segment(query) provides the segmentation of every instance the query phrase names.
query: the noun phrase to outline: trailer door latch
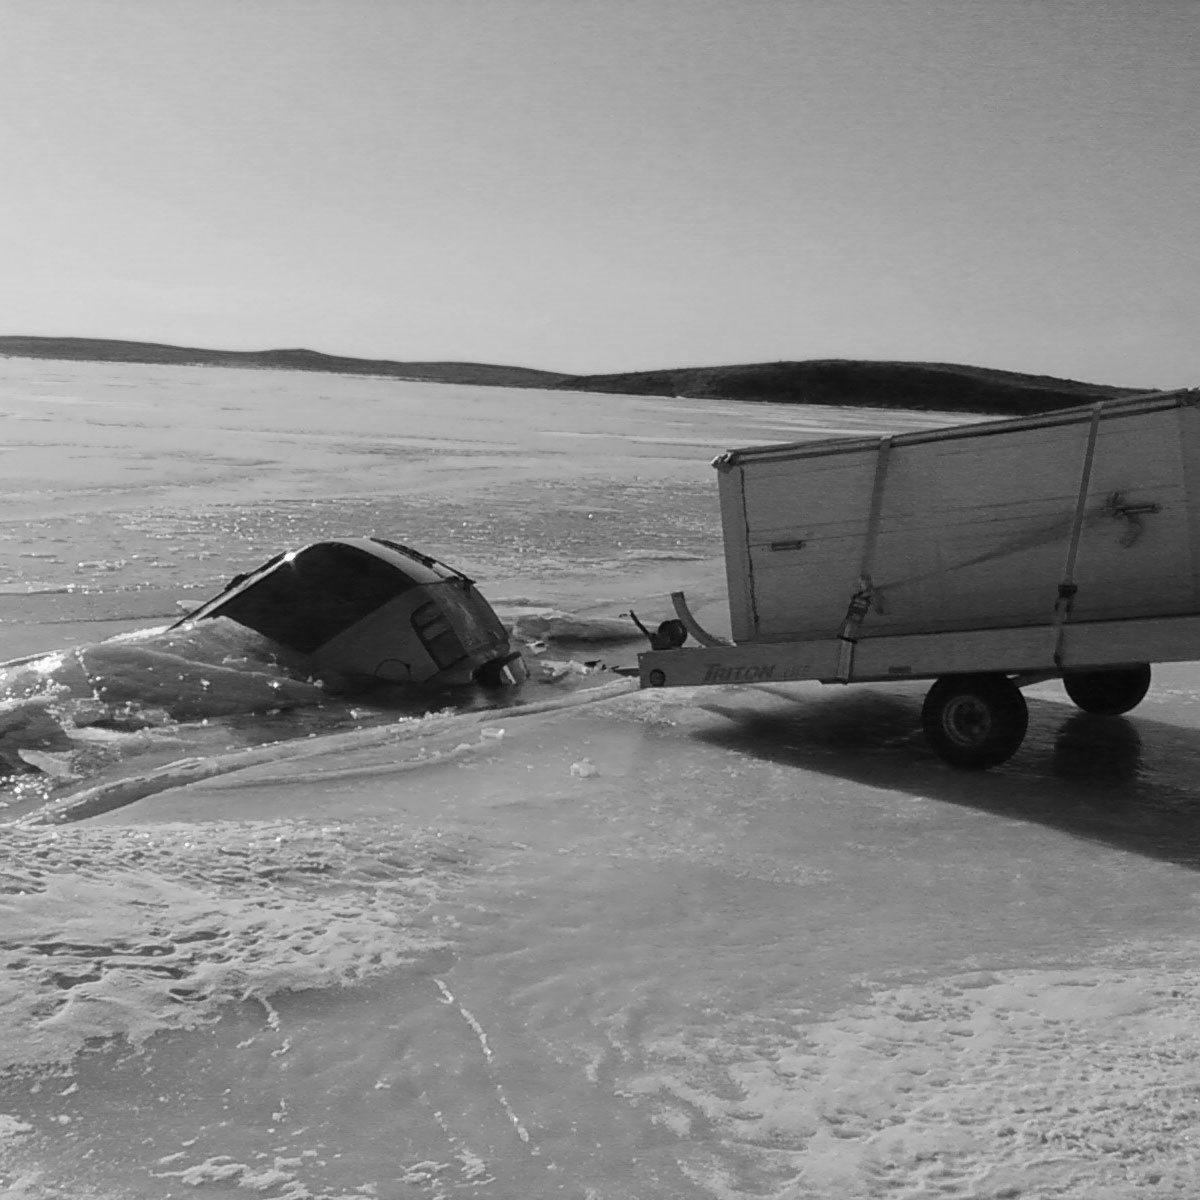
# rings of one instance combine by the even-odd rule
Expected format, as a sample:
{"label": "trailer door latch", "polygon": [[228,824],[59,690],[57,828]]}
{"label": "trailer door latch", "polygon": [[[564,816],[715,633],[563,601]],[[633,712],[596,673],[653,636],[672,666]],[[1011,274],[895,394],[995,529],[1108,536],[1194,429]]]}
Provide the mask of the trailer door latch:
{"label": "trailer door latch", "polygon": [[1126,503],[1123,492],[1115,491],[1108,497],[1105,507],[1105,514],[1114,518],[1127,520],[1129,525],[1120,538],[1120,544],[1126,548],[1131,547],[1140,537],[1144,529],[1141,518],[1145,515],[1156,514],[1162,511],[1162,504],[1155,502],[1132,505]]}

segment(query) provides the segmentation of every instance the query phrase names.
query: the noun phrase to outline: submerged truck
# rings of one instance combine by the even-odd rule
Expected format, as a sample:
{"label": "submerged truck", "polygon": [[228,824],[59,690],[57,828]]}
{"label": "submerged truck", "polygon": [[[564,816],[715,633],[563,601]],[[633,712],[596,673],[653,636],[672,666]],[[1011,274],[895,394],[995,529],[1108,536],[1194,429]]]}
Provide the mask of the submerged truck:
{"label": "submerged truck", "polygon": [[380,685],[459,686],[475,683],[490,688],[517,686],[526,678],[524,662],[492,608],[464,573],[405,545],[378,537],[330,539],[280,553],[254,570],[235,576],[221,593],[171,626],[172,630],[221,617],[255,631],[304,658],[313,674],[338,690],[356,690]]}
{"label": "submerged truck", "polygon": [[[934,679],[923,706],[922,724],[934,750],[956,767],[985,768],[1004,762],[1021,746],[1028,720],[1021,686],[1060,677],[1072,701],[1087,712],[1112,715],[1128,712],[1146,696],[1153,662],[1200,660],[1200,389],[1145,394],[1032,416],[871,438],[837,439],[730,450],[716,458],[733,642],[710,636],[694,619],[681,592],[673,596],[679,620],[665,623],[637,668],[643,688],[806,680],[843,683]],[[685,647],[686,629],[701,645]]]}

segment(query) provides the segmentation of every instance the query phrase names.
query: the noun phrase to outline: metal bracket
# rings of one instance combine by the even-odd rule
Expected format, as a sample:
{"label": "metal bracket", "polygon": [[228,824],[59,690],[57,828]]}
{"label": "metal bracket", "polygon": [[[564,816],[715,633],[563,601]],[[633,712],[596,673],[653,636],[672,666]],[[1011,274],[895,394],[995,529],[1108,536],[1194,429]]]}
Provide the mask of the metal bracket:
{"label": "metal bracket", "polygon": [[1124,493],[1115,490],[1107,499],[1104,511],[1106,516],[1129,521],[1129,526],[1123,533],[1120,539],[1120,545],[1129,549],[1139,538],[1145,529],[1141,518],[1145,515],[1156,514],[1162,511],[1162,505],[1156,502],[1133,505],[1125,504]]}
{"label": "metal bracket", "polygon": [[702,646],[724,646],[733,644],[726,640],[710,633],[701,627],[688,607],[683,591],[671,592],[671,600],[679,621],[683,626]]}

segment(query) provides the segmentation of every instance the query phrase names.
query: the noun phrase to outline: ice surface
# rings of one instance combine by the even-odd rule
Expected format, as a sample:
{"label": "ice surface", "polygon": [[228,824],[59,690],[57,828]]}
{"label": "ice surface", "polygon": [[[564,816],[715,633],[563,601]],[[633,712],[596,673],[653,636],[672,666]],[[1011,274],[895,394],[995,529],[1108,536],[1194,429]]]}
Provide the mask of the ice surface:
{"label": "ice surface", "polygon": [[1197,1164],[1191,1132],[1200,1113],[1189,1048],[1198,1015],[1197,972],[1182,956],[1147,968],[1110,961],[1104,967],[953,975],[931,983],[885,989],[815,1025],[776,1020],[723,1029],[693,1029],[663,1038],[652,1046],[654,1068],[634,1082],[632,1090],[655,1107],[657,1120],[684,1136],[702,1127],[712,1150],[690,1172],[698,1184],[718,1195],[745,1195],[739,1180],[752,1171],[762,1194],[793,1196],[961,1195],[982,1197],[1187,1195],[1195,1188]]}
{"label": "ice surface", "polygon": [[[439,888],[452,878],[455,853],[422,837],[400,847],[390,839],[371,840],[366,830],[284,823],[244,822],[205,826],[202,838],[190,824],[147,830],[66,828],[52,831],[9,826],[0,863],[0,963],[0,1042],[3,1069],[67,1063],[88,1041],[119,1036],[136,1046],[156,1032],[211,1022],[231,1000],[266,999],[281,991],[343,985],[406,962],[435,941],[418,920]],[[440,871],[428,870],[432,854]]]}
{"label": "ice surface", "polygon": [[[724,595],[711,452],[752,442],[940,424],[938,416],[449,388],[276,373],[8,361],[0,382],[14,433],[0,564],[0,654],[29,660],[4,671],[4,752],[14,774],[0,867],[0,1196],[167,1200],[182,1196],[667,1198],[1094,1197],[1194,1196],[1200,837],[1200,675],[1186,663],[1162,669],[1144,706],[1128,719],[1083,718],[1051,683],[1030,690],[1030,737],[1010,765],[982,776],[950,771],[922,744],[919,688],[740,687],[638,693],[604,669],[632,662],[637,643],[619,640],[631,605],[648,624],[670,615],[666,594],[683,585],[702,625],[723,633]],[[535,678],[514,708],[445,701],[385,712],[316,695],[265,647],[217,625],[188,642],[160,630],[181,608],[282,547],[337,533],[391,535],[464,567],[509,622],[524,624]]]}

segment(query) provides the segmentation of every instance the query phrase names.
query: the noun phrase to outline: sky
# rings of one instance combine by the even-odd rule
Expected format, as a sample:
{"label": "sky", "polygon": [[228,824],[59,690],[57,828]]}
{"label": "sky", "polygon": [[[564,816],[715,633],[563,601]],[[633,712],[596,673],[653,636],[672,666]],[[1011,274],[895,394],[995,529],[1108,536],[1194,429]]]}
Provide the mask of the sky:
{"label": "sky", "polygon": [[1200,0],[0,0],[0,334],[108,337],[236,349],[296,347],[375,358],[496,362],[581,373],[812,358],[850,358],[953,362],[1149,388],[1200,384]]}

